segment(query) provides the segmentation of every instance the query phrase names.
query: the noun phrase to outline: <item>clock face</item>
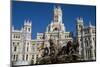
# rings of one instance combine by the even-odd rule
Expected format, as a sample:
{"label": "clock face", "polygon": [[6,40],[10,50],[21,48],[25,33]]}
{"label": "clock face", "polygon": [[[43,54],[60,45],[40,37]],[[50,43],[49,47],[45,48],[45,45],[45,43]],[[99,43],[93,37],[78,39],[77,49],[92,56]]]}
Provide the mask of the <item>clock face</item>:
{"label": "clock face", "polygon": [[52,26],[54,32],[55,31],[59,31],[61,26],[60,25],[59,23],[56,23]]}
{"label": "clock face", "polygon": [[54,31],[59,31],[59,27],[58,29],[57,27],[52,30]]}

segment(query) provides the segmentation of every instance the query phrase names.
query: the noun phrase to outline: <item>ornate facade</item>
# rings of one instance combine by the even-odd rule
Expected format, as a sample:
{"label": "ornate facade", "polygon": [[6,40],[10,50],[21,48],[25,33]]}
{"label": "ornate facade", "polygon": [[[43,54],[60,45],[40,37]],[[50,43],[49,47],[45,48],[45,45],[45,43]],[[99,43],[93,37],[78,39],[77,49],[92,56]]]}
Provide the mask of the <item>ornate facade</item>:
{"label": "ornate facade", "polygon": [[76,26],[77,30],[76,28],[77,35],[76,33],[77,36],[77,39],[80,45],[79,48],[79,53],[81,57],[82,60],[96,60],[96,30],[95,26],[92,25],[90,21],[89,24],[89,26],[84,26],[84,22],[83,18],[79,17],[79,19],[78,17],[76,23],[77,21]]}
{"label": "ornate facade", "polygon": [[56,54],[60,49],[61,48],[66,45],[67,42],[70,41],[72,42],[73,40],[71,32],[67,31],[66,30],[66,29],[62,20],[63,16],[62,18],[62,11],[60,7],[61,6],[56,6],[58,7],[54,7],[54,18],[51,23],[47,26],[46,31],[45,33],[37,33],[37,37],[36,44],[38,45],[37,49],[38,48],[37,52],[38,50],[37,54],[38,52],[38,58],[41,58],[43,53],[43,50],[41,53],[41,47],[43,44],[43,47],[48,49],[48,54],[52,53],[50,51],[50,44],[49,40],[52,40],[54,44],[55,43],[54,47],[55,45],[56,49],[55,47],[56,52],[55,50]]}
{"label": "ornate facade", "polygon": [[25,21],[24,24],[24,28],[23,26],[21,30],[15,30],[13,26],[12,29],[12,37],[11,41],[12,41],[11,45],[12,49],[12,60],[14,65],[25,65],[26,63],[26,65],[31,63],[30,59],[31,61],[33,54],[33,50],[32,41],[31,34],[32,30],[31,32],[32,26],[31,21]]}
{"label": "ornate facade", "polygon": [[[70,41],[70,42],[74,42],[73,41],[72,33],[68,31],[67,32],[63,22],[63,15],[62,10],[60,6],[55,6],[53,11],[54,13],[53,17],[55,18],[51,21],[50,25],[49,23],[46,29],[46,32],[42,33],[37,33],[37,37],[36,39],[32,39],[31,37],[32,33],[32,22],[30,21],[24,21],[24,28],[23,26],[21,30],[16,30],[13,26],[12,29],[12,36],[11,41],[12,55],[11,59],[12,58],[13,65],[22,65],[37,64],[38,62],[37,60],[42,57],[43,57],[44,52],[48,54],[52,53],[56,53],[55,54],[64,46]],[[79,54],[81,58],[81,60],[95,60],[96,58],[95,54],[96,49],[95,44],[96,46],[96,33],[95,33],[96,31],[95,26],[94,26],[90,24],[89,25],[88,27],[85,27],[83,23],[83,18],[77,18],[76,23],[76,29],[77,35],[76,33],[76,38],[79,44]],[[51,52],[51,47],[50,43],[51,39],[54,44],[54,46],[53,44],[54,50],[53,48]],[[44,49],[45,48],[47,49]]]}

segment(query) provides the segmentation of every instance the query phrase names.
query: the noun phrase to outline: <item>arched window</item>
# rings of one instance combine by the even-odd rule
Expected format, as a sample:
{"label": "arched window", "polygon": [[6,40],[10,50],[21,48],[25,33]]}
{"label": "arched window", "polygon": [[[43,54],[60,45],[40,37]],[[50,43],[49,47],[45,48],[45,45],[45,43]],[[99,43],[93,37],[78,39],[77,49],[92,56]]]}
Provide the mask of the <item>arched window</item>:
{"label": "arched window", "polygon": [[30,28],[28,28],[29,33],[30,32]]}
{"label": "arched window", "polygon": [[59,29],[58,28],[54,28],[53,31],[59,31]]}
{"label": "arched window", "polygon": [[13,59],[15,60],[15,55],[13,55]]}

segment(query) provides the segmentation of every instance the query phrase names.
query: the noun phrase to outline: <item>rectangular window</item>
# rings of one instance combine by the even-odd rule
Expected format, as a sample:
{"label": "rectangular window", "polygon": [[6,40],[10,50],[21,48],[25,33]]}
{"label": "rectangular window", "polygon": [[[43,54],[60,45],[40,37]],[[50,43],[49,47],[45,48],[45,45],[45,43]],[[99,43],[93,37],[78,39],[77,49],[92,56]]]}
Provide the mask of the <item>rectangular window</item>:
{"label": "rectangular window", "polygon": [[23,61],[24,59],[24,54],[23,56]]}
{"label": "rectangular window", "polygon": [[17,36],[16,37],[17,39]]}
{"label": "rectangular window", "polygon": [[15,60],[15,55],[13,55],[13,59]]}
{"label": "rectangular window", "polygon": [[29,42],[26,44],[29,45]]}
{"label": "rectangular window", "polygon": [[13,42],[13,46],[15,43],[16,42]]}
{"label": "rectangular window", "polygon": [[30,28],[28,28],[29,33],[30,32]]}
{"label": "rectangular window", "polygon": [[15,45],[14,50],[15,52],[17,48],[17,47]]}
{"label": "rectangular window", "polygon": [[28,55],[26,55],[26,60],[28,60]]}
{"label": "rectangular window", "polygon": [[27,47],[27,53],[28,51],[28,45]]}
{"label": "rectangular window", "polygon": [[18,55],[16,55],[16,62],[18,59]]}
{"label": "rectangular window", "polygon": [[15,38],[15,35],[13,35],[13,38]]}
{"label": "rectangular window", "polygon": [[17,42],[17,45],[19,45],[19,42]]}
{"label": "rectangular window", "polygon": [[34,59],[34,55],[32,55],[32,59]]}

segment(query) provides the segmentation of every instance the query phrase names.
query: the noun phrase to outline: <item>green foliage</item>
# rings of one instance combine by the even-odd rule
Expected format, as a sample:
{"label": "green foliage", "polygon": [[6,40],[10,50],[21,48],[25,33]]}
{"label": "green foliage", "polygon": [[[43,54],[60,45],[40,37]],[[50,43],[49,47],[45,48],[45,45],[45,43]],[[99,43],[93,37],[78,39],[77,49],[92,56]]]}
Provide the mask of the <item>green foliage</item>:
{"label": "green foliage", "polygon": [[35,41],[32,41],[32,45],[35,45]]}

